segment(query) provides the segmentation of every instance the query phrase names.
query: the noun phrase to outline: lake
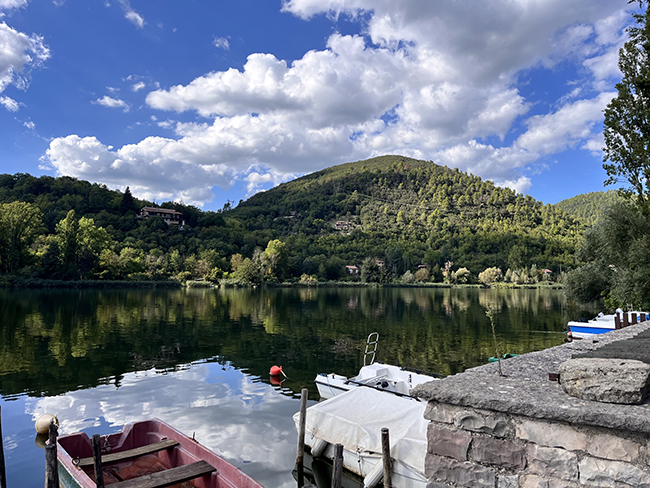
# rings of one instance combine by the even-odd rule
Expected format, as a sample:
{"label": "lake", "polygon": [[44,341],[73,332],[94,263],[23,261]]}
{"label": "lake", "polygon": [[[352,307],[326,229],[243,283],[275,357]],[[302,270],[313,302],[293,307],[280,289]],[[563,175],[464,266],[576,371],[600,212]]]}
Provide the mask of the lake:
{"label": "lake", "polygon": [[[82,431],[103,434],[118,431],[124,423],[154,417],[161,418],[220,454],[268,488],[296,486],[291,473],[295,461],[297,438],[292,416],[299,408],[301,388],[309,388],[311,404],[319,399],[313,380],[320,371],[355,375],[363,363],[363,351],[368,333],[380,333],[377,360],[449,375],[486,362],[495,352],[491,325],[485,313],[487,306],[496,309],[495,326],[501,354],[530,352],[563,343],[566,321],[597,314],[596,304],[579,310],[567,304],[560,291],[544,289],[516,290],[417,288],[295,288],[287,289],[61,290],[0,290],[0,400],[8,482],[10,487],[43,485],[44,451],[36,445],[33,423],[42,413],[54,413],[61,419],[60,434]],[[281,365],[288,378],[280,384],[270,383],[269,370],[272,365]]]}

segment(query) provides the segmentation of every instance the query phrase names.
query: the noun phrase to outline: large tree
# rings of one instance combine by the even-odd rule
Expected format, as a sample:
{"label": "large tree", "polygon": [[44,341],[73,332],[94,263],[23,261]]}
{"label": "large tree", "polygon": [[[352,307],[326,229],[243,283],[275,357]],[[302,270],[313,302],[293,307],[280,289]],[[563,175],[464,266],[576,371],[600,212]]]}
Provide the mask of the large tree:
{"label": "large tree", "polygon": [[11,203],[0,204],[0,271],[10,273],[19,269],[26,263],[29,247],[42,228],[42,213],[36,206],[23,202],[16,201]]}
{"label": "large tree", "polygon": [[639,208],[647,212],[650,193],[650,110],[650,26],[648,22],[649,13],[646,7],[645,13],[633,13],[637,25],[628,28],[629,39],[619,53],[618,67],[622,73],[622,80],[615,86],[619,93],[608,105],[605,111],[604,132],[605,145],[603,166],[609,177],[605,185],[627,182],[628,186],[620,190],[623,195],[636,201]]}

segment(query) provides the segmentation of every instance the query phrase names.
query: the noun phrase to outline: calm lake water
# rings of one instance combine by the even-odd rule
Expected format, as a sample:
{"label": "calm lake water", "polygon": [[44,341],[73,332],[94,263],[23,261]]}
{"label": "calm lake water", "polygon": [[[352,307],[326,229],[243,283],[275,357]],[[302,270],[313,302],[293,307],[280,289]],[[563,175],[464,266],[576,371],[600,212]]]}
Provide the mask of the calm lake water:
{"label": "calm lake water", "polygon": [[[33,423],[43,412],[58,414],[61,434],[82,431],[103,434],[118,431],[124,423],[156,416],[205,444],[269,488],[296,486],[290,471],[294,467],[297,439],[292,416],[299,408],[300,389],[309,387],[311,404],[319,399],[313,380],[320,371],[354,375],[363,363],[362,352],[369,332],[379,332],[378,360],[448,375],[485,363],[495,353],[486,307],[497,307],[496,328],[501,352],[524,353],[563,343],[566,321],[597,314],[596,308],[575,309],[566,304],[559,290],[420,289],[415,288],[341,289],[137,290],[83,291],[57,290],[0,290],[0,403],[9,487],[43,486],[44,452],[36,446]],[[281,364],[288,378],[280,385],[270,383],[269,368]]]}

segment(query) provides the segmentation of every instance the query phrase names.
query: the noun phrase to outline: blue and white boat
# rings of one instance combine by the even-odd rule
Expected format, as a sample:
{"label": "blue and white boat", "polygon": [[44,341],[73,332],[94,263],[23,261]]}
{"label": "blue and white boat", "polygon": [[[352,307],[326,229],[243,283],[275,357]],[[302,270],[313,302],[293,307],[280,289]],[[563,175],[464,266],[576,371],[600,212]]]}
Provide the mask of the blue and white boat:
{"label": "blue and white boat", "polygon": [[601,313],[593,319],[586,321],[569,321],[568,326],[573,338],[587,338],[597,334],[607,333],[616,329],[616,317],[619,316],[619,328],[623,326],[624,321],[623,314],[628,314],[627,324],[631,325],[633,316],[637,317],[635,323],[643,322],[650,319],[650,315],[646,312],[633,311],[629,312],[624,312],[618,311],[617,314],[608,315]]}

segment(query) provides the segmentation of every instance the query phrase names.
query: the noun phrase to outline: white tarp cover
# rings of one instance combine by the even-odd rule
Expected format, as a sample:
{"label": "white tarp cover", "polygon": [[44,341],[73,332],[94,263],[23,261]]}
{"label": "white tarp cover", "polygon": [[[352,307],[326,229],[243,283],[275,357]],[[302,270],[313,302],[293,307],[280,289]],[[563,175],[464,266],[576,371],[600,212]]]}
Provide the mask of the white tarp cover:
{"label": "white tarp cover", "polygon": [[[306,442],[311,445],[313,441],[309,437],[316,437],[327,441],[332,444],[341,443],[346,450],[354,452],[373,452],[381,455],[381,428],[386,427],[389,431],[391,457],[423,473],[427,446],[427,429],[428,421],[423,418],[426,403],[364,387],[360,387],[307,408],[306,427]],[[298,424],[299,413],[294,418]]]}

